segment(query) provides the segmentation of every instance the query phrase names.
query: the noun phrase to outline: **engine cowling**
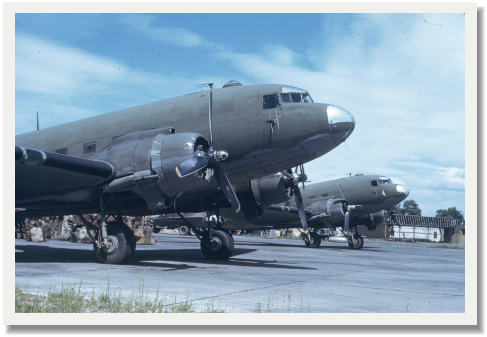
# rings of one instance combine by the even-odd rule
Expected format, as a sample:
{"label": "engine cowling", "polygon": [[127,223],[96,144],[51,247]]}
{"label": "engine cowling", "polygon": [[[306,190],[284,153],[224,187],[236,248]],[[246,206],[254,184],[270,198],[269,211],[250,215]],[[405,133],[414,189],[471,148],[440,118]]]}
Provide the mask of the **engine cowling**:
{"label": "engine cowling", "polygon": [[205,171],[182,178],[178,177],[175,170],[176,166],[194,155],[194,151],[199,150],[207,151],[208,143],[201,135],[194,133],[174,133],[174,129],[156,129],[136,132],[117,137],[104,149],[91,158],[107,161],[114,166],[116,172],[114,180],[105,188],[105,192],[121,192],[130,190],[142,197],[151,210],[161,211],[167,207],[175,197],[190,189],[195,189],[206,185],[209,179],[205,179]]}
{"label": "engine cowling", "polygon": [[388,215],[386,211],[384,210],[380,210],[382,211],[375,212],[370,214],[369,217],[371,227],[374,227],[383,223],[386,219]]}
{"label": "engine cowling", "polygon": [[326,206],[327,208],[327,213],[330,217],[330,220],[334,223],[343,221],[343,220],[345,216],[346,209],[345,208],[345,203],[343,199],[329,199]]}
{"label": "engine cowling", "polygon": [[242,211],[248,219],[252,219],[262,215],[264,209],[274,204],[278,204],[289,200],[292,196],[292,194],[285,177],[280,174],[276,174],[256,179],[251,180],[245,183],[240,183],[235,186],[235,191],[241,205]]}

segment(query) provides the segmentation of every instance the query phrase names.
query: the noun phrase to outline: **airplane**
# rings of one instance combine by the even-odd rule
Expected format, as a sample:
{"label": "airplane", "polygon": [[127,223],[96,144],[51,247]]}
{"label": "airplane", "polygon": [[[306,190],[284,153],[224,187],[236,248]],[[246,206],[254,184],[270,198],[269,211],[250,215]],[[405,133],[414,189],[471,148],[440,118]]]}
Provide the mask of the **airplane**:
{"label": "airplane", "polygon": [[[255,179],[296,166],[325,154],[343,142],[353,131],[356,123],[352,114],[339,106],[314,102],[306,90],[290,86],[277,84],[245,85],[231,80],[221,88],[215,90],[211,83],[194,93],[96,116],[39,130],[16,136],[15,157],[15,177],[16,223],[26,218],[73,214],[80,215],[94,241],[94,250],[101,263],[125,263],[133,256],[136,247],[133,232],[123,221],[123,216],[133,216],[201,211],[218,214],[220,209],[229,208],[234,212],[256,210],[265,205],[256,205],[252,198],[240,199],[236,195],[271,194],[270,203],[277,203],[287,200],[272,194],[276,186],[265,185],[253,189]],[[233,249],[233,239],[230,233],[219,225],[215,228],[203,228],[197,232],[204,255],[211,258],[229,258]],[[287,182],[303,180],[303,176],[286,176]],[[97,214],[91,218],[82,215]]]}
{"label": "airplane", "polygon": [[[408,196],[409,192],[403,185],[393,183],[390,178],[378,175],[368,175],[358,174],[356,175],[307,185],[301,190],[304,208],[309,228],[303,228],[302,236],[307,247],[316,248],[320,246],[322,239],[329,239],[330,241],[347,243],[351,249],[363,249],[364,239],[358,234],[357,226],[366,226],[368,230],[373,230],[386,220],[391,210]],[[230,213],[222,209],[223,226],[229,230],[260,230],[286,228],[296,228],[302,224],[296,205],[296,201],[290,198],[284,203],[269,206],[260,216],[250,220],[240,215]],[[193,227],[200,225],[204,218],[204,213],[185,215],[186,222],[169,215],[152,217],[151,222],[158,227],[178,224]],[[343,236],[335,236],[330,233],[335,232],[338,227]]]}

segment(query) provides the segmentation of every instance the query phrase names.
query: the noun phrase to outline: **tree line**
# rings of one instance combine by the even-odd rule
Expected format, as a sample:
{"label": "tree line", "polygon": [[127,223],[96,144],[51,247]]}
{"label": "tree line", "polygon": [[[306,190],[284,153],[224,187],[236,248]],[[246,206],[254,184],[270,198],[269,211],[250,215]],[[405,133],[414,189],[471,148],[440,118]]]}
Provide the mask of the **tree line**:
{"label": "tree line", "polygon": [[[410,200],[405,200],[402,204],[398,204],[393,210],[394,214],[415,215],[421,215],[422,211],[418,205],[413,199],[408,199]],[[440,209],[436,210],[436,217],[449,217],[460,220],[464,220],[464,216],[462,212],[454,207],[450,207],[447,209]]]}

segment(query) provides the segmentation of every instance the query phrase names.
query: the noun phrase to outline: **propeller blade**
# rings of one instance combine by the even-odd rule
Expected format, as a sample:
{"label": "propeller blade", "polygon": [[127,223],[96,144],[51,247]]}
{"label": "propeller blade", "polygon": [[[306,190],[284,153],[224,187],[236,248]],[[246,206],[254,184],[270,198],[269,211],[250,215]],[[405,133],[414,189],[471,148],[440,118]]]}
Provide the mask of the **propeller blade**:
{"label": "propeller blade", "polygon": [[296,204],[296,205],[300,219],[302,226],[305,232],[308,233],[308,227],[307,218],[304,209],[303,201],[301,193],[298,186],[296,184],[295,187],[293,191]]}
{"label": "propeller blade", "polygon": [[240,210],[240,203],[228,178],[223,170],[220,165],[214,165],[213,170],[214,168],[214,174],[215,178],[223,192],[237,214]]}
{"label": "propeller blade", "polygon": [[208,164],[210,159],[208,156],[194,156],[180,163],[175,169],[177,174],[179,178],[182,178],[193,174],[207,167]]}

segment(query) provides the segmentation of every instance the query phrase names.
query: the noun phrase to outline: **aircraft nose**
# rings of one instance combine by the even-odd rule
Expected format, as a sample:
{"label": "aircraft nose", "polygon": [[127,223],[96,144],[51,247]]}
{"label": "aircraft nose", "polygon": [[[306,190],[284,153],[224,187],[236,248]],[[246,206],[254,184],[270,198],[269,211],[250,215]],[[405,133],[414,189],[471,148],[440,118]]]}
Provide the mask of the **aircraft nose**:
{"label": "aircraft nose", "polygon": [[405,197],[407,197],[409,193],[408,189],[405,186],[397,184],[396,187],[396,189],[397,193],[398,193],[404,196]]}
{"label": "aircraft nose", "polygon": [[336,136],[342,141],[346,139],[350,135],[354,129],[355,125],[355,120],[352,114],[348,111],[341,107],[334,105],[327,105],[326,112],[328,117],[328,121],[331,132]]}

